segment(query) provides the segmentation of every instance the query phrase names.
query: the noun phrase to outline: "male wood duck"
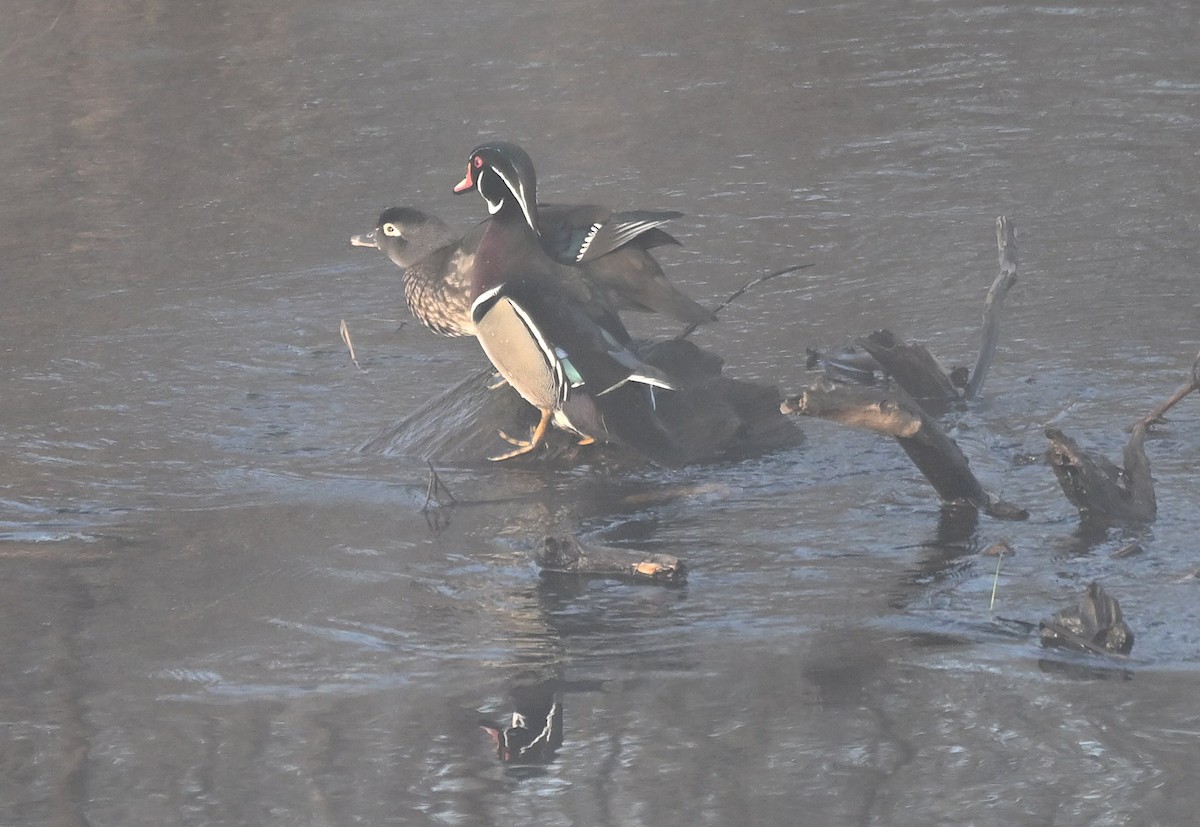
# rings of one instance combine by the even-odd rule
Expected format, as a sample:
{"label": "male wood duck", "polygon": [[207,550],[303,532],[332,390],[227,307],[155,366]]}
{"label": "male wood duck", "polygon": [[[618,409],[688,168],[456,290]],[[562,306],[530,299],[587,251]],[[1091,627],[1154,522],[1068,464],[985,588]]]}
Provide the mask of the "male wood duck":
{"label": "male wood duck", "polygon": [[562,698],[559,687],[562,682],[557,680],[547,680],[525,685],[514,686],[509,693],[515,708],[507,722],[499,724],[482,718],[478,723],[490,736],[501,761],[508,764],[547,764],[552,762],[563,741],[564,720]]}
{"label": "male wood duck", "polygon": [[655,393],[675,389],[667,375],[641,361],[626,345],[629,336],[615,315],[599,321],[575,300],[555,276],[564,267],[545,253],[537,229],[536,179],[527,155],[513,144],[497,143],[480,146],[470,156],[467,177],[454,188],[457,193],[475,189],[483,196],[492,218],[484,222],[469,267],[472,318],[477,338],[494,366],[525,400],[539,409],[541,416],[528,441],[505,437],[517,447],[493,460],[504,460],[532,451],[543,439],[551,422],[582,437],[583,444],[596,440],[625,442],[660,464],[679,464],[679,448],[655,416]]}
{"label": "male wood duck", "polygon": [[[716,315],[681,292],[670,283],[649,251],[655,247],[680,243],[659,227],[682,214],[678,212],[640,210],[616,212],[597,205],[579,204],[536,203],[531,200],[534,209],[526,216],[547,255],[559,263],[581,267],[590,281],[609,292],[616,309],[658,313],[687,324],[702,324],[716,321]],[[531,159],[521,147],[513,143],[497,141],[486,145],[510,160],[508,166],[513,192],[535,193],[536,175]],[[468,168],[467,175],[454,191],[463,192],[478,188],[476,169]]]}

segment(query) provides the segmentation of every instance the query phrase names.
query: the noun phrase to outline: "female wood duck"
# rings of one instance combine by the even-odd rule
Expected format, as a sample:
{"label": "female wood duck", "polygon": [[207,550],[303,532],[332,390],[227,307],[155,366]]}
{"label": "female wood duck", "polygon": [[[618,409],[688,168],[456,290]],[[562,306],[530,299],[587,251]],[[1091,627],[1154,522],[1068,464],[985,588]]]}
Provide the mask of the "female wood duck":
{"label": "female wood duck", "polygon": [[469,267],[472,318],[477,338],[495,367],[526,401],[538,408],[542,416],[527,441],[506,437],[517,449],[492,459],[503,460],[529,452],[541,442],[551,422],[582,437],[584,444],[596,440],[625,442],[660,464],[679,464],[679,448],[655,416],[655,389],[674,390],[669,377],[641,361],[626,345],[629,337],[615,314],[600,320],[574,299],[556,276],[564,267],[545,253],[537,229],[536,179],[527,155],[512,144],[497,143],[480,146],[470,156],[467,176],[454,191],[479,190],[492,217],[484,222]]}
{"label": "female wood duck", "polygon": [[353,236],[350,243],[354,246],[373,247],[382,251],[398,266],[406,270],[403,279],[405,299],[413,315],[424,325],[439,334],[449,336],[474,336],[474,325],[470,318],[469,274],[464,263],[468,255],[454,231],[439,219],[410,207],[391,207],[382,212],[374,229],[367,233]]}
{"label": "female wood duck", "polygon": [[[471,318],[470,265],[484,228],[483,224],[461,239],[440,219],[411,207],[392,207],[383,211],[374,230],[351,238],[351,246],[376,247],[405,271],[403,281],[406,301],[413,315],[424,325],[436,333],[448,336],[475,336],[474,323]],[[597,322],[609,328],[624,341],[628,341],[628,334],[616,319],[615,304],[609,291],[596,285],[588,276],[587,269],[596,266],[608,268],[615,266],[603,258],[579,267],[558,267],[552,275],[562,289]]]}

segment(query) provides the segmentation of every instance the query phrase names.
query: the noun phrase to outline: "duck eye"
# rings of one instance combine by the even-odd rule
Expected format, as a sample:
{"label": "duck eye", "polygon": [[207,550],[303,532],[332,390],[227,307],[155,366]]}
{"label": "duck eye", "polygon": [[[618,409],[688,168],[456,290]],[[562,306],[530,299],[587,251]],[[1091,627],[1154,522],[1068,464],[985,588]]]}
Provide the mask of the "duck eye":
{"label": "duck eye", "polygon": [[474,168],[478,169],[482,168],[484,162],[483,161],[482,157],[477,155],[473,159]]}
{"label": "duck eye", "polygon": [[395,224],[389,222],[383,225],[383,231],[386,236],[393,237],[398,237],[401,235],[400,231]]}

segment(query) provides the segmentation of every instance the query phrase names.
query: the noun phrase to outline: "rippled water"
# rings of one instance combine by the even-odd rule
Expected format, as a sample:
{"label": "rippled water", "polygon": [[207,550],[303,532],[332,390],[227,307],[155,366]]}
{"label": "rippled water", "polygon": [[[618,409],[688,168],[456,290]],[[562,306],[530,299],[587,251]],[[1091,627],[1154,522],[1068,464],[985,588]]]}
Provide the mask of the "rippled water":
{"label": "rippled water", "polygon": [[[3,14],[0,157],[7,179],[0,223],[0,824],[1188,824],[1194,819],[1198,676],[1196,401],[1185,400],[1149,444],[1160,508],[1153,525],[1086,535],[1046,466],[1015,461],[1042,451],[1048,420],[1115,458],[1128,424],[1181,385],[1200,345],[1198,266],[1200,87],[1196,12],[1188,3],[1016,7],[965,3],[389,3],[363,0],[336,4],[41,4]],[[1014,216],[1023,263],[984,400],[947,420],[987,486],[1033,512],[1028,523],[955,521],[892,442],[812,421],[804,447],[737,464],[618,476],[478,466],[442,472],[461,504],[436,534],[421,515],[427,472],[422,461],[353,450],[483,364],[474,342],[439,340],[408,320],[392,265],[346,243],[388,204],[415,203],[465,227],[480,216],[477,200],[448,194],[480,137],[518,139],[533,153],[544,197],[686,211],[671,228],[685,244],[662,254],[672,278],[712,305],[755,275],[802,260],[815,266],[744,296],[697,340],[725,356],[731,374],[796,390],[810,380],[803,352],[883,327],[926,342],[947,363],[973,362],[982,297],[995,272],[994,217]],[[540,579],[529,548],[547,530],[684,557],[692,574],[681,590]],[[1095,578],[1119,599],[1138,641],[1121,667],[1046,654],[1022,626],[1070,603]],[[560,690],[565,734],[554,761],[534,767],[503,766],[480,724],[512,714],[510,691],[537,680]],[[989,611],[996,561],[980,551],[1002,538],[1012,543]],[[353,367],[337,334],[346,319],[364,371]],[[1133,540],[1146,552],[1124,560],[1110,555]],[[670,332],[638,318],[639,333]]]}

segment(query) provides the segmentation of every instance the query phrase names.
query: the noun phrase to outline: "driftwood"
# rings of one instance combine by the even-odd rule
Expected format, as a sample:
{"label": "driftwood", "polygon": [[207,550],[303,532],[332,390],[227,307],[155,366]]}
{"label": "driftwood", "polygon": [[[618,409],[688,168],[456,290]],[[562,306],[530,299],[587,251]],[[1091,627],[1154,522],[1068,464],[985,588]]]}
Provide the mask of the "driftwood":
{"label": "driftwood", "polygon": [[880,366],[882,371],[913,398],[923,403],[944,403],[959,399],[959,393],[949,375],[925,346],[919,343],[911,344],[900,341],[890,331],[882,330],[857,340],[856,344],[868,353]]}
{"label": "driftwood", "polygon": [[1047,428],[1045,433],[1050,442],[1047,458],[1064,493],[1085,519],[1102,519],[1126,522],[1143,522],[1153,519],[1156,513],[1156,503],[1149,462],[1144,450],[1146,426],[1139,421],[1124,451],[1124,470],[1102,456],[1089,454],[1057,428]]}
{"label": "driftwood", "polygon": [[889,377],[934,415],[941,414],[950,403],[977,398],[980,393],[993,359],[998,341],[1001,308],[1008,291],[1016,283],[1018,264],[1014,221],[1002,216],[996,219],[996,234],[999,253],[999,271],[988,292],[984,305],[980,348],[974,369],[968,373],[964,367],[946,371],[925,345],[901,341],[890,331],[882,330],[856,340],[852,347],[821,358],[822,366],[829,377],[861,381],[877,371]]}
{"label": "driftwood", "polygon": [[1119,467],[1102,456],[1088,453],[1059,429],[1047,428],[1045,433],[1050,442],[1047,458],[1066,497],[1074,504],[1084,519],[1126,522],[1146,522],[1156,517],[1156,500],[1149,460],[1144,449],[1148,428],[1160,422],[1167,411],[1188,395],[1200,389],[1200,354],[1191,366],[1190,379],[1165,402],[1157,406],[1133,425],[1131,436],[1123,451],[1123,467]]}
{"label": "driftwood", "polygon": [[1043,646],[1063,648],[1095,654],[1111,656],[1128,654],[1134,645],[1134,634],[1123,618],[1119,602],[1105,592],[1098,582],[1089,583],[1077,606],[1068,607],[1041,621],[1039,625],[1039,636]]}
{"label": "driftwood", "polygon": [[950,504],[968,504],[994,517],[1005,519],[1026,519],[1028,512],[1001,500],[985,490],[971,471],[967,459],[959,447],[918,404],[902,388],[878,389],[839,385],[823,379],[780,405],[782,413],[817,417],[891,436],[895,439],[934,488],[943,502]]}
{"label": "driftwood", "polygon": [[677,557],[663,554],[646,554],[642,552],[604,546],[584,545],[572,536],[555,537],[547,536],[541,540],[535,552],[536,559],[543,572],[590,576],[612,577],[633,582],[654,583],[680,585],[686,579],[686,567]]}
{"label": "driftwood", "polygon": [[[777,410],[780,397],[777,388],[733,379],[722,374],[723,360],[687,341],[670,340],[639,346],[639,357],[669,374],[680,390],[657,395],[659,417],[684,448],[686,464],[738,459],[797,445],[804,439],[801,431]],[[497,433],[524,434],[537,420],[537,412],[508,385],[489,390],[494,375],[485,369],[438,395],[400,423],[388,427],[358,447],[360,451],[412,456],[441,464],[478,464],[503,445]],[[615,443],[579,446],[577,437],[552,429],[543,448],[528,455],[504,461],[506,466],[520,467],[552,465],[571,466],[584,461],[617,470],[645,465],[647,461],[631,448]]]}
{"label": "driftwood", "polygon": [[974,399],[979,395],[993,358],[998,338],[1001,306],[1008,291],[1016,282],[1018,262],[1015,235],[1015,223],[1009,218],[1002,216],[996,219],[996,229],[1000,271],[989,290],[985,300],[981,344],[977,360],[963,393],[963,399]]}

